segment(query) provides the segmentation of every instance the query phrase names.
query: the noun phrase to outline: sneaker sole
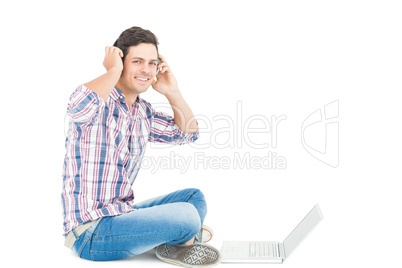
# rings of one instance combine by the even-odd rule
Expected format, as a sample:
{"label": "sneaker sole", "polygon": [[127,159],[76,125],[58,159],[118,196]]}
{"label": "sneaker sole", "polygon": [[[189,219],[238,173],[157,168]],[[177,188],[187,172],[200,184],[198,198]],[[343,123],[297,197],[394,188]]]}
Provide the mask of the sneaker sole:
{"label": "sneaker sole", "polygon": [[202,244],[184,245],[164,245],[157,246],[156,252],[156,256],[163,261],[180,266],[187,267],[212,267],[220,263],[221,257],[219,251],[211,246]]}

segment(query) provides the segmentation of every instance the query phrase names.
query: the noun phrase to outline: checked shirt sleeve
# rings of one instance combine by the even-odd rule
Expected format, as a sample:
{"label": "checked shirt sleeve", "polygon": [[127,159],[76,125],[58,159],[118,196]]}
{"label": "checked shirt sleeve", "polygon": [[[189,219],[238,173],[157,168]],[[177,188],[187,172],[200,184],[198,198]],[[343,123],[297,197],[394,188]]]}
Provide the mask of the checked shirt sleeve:
{"label": "checked shirt sleeve", "polygon": [[183,132],[175,123],[174,118],[170,116],[160,112],[156,112],[151,108],[152,112],[151,127],[151,131],[149,141],[153,142],[168,143],[180,145],[193,142],[197,140],[199,136],[199,131],[198,126],[196,132],[191,134]]}
{"label": "checked shirt sleeve", "polygon": [[67,110],[67,112],[71,119],[75,122],[85,123],[86,122],[91,122],[94,118],[98,114],[100,109],[105,106],[104,100],[97,94],[90,89],[84,86],[85,85],[80,85],[73,93],[70,98]]}

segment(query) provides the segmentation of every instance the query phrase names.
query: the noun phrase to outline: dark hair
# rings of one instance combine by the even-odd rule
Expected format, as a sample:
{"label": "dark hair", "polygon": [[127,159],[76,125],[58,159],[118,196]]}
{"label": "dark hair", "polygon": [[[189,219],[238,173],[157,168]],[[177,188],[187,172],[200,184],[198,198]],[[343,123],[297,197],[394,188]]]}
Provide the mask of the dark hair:
{"label": "dark hair", "polygon": [[134,26],[122,32],[119,37],[115,42],[113,45],[121,49],[124,55],[122,59],[123,59],[123,63],[125,58],[127,54],[130,47],[138,45],[142,43],[147,43],[154,44],[156,48],[156,49],[158,53],[158,40],[157,38],[151,31],[143,29],[139,27]]}

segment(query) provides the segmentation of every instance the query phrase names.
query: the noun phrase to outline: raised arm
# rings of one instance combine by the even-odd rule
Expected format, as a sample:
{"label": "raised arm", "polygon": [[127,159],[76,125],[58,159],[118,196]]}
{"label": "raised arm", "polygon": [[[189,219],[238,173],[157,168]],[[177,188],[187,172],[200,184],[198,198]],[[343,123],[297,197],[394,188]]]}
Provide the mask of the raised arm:
{"label": "raised arm", "polygon": [[101,96],[106,102],[112,90],[117,83],[121,75],[123,68],[123,63],[122,61],[123,53],[119,48],[111,46],[113,47],[105,47],[105,56],[103,64],[106,69],[106,73],[91,81],[83,85],[95,92],[100,96]]}
{"label": "raised arm", "polygon": [[161,60],[161,64],[157,67],[162,69],[157,76],[157,81],[152,82],[152,87],[157,91],[165,96],[168,100],[173,110],[174,114],[174,119],[175,123],[180,129],[182,131],[186,133],[195,133],[197,130],[197,124],[191,109],[184,99],[178,87],[177,81],[163,56],[159,54]]}

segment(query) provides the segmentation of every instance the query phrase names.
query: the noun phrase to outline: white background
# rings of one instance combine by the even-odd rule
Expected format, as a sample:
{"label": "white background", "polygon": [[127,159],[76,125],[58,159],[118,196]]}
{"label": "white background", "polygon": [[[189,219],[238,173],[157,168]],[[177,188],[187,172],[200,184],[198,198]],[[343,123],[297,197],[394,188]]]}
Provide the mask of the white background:
{"label": "white background", "polygon": [[[208,198],[209,212],[205,222],[216,231],[212,245],[220,248],[223,240],[283,240],[314,204],[320,203],[325,218],[283,265],[287,267],[353,267],[367,265],[386,267],[401,267],[401,198],[397,180],[401,178],[400,166],[401,134],[400,120],[401,108],[398,92],[401,88],[402,9],[398,1],[104,1],[16,1],[0,4],[1,46],[0,52],[1,66],[1,205],[1,262],[14,266],[38,264],[62,267],[124,267],[168,267],[150,252],[127,260],[102,263],[94,263],[80,259],[63,246],[61,205],[62,169],[64,153],[64,117],[69,96],[78,85],[96,77],[105,72],[102,66],[104,47],[112,44],[122,31],[132,26],[140,26],[154,32],[160,40],[160,51],[166,58],[177,78],[182,92],[195,114],[211,120],[212,129],[204,129],[198,142],[212,145],[202,149],[189,146],[162,149],[151,146],[147,151],[147,157],[167,156],[171,153],[193,158],[196,151],[210,157],[233,157],[234,153],[264,156],[269,151],[286,158],[286,169],[220,168],[213,166],[192,166],[182,174],[178,168],[142,169],[133,187],[138,201],[185,187],[199,187]],[[301,125],[311,113],[334,101],[339,101],[339,165],[334,168],[312,157],[301,144]],[[212,132],[225,125],[212,119],[220,114],[232,118],[240,130],[247,118],[257,115],[266,117],[287,115],[277,128],[277,146],[260,149],[253,148],[240,139],[233,148],[220,149],[215,147]],[[151,88],[143,97],[153,104],[167,101]],[[257,143],[270,142],[270,133],[256,133],[252,139]],[[243,122],[236,120],[237,103],[241,101]],[[251,267],[247,266],[222,264],[221,267]],[[229,137],[228,131],[219,137],[224,140]]]}

